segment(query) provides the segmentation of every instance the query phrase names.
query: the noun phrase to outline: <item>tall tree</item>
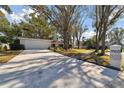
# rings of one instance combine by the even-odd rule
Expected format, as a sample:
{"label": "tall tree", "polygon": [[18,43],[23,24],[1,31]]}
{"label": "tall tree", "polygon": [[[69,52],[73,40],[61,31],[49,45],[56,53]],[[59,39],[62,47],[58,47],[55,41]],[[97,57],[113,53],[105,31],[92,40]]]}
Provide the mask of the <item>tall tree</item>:
{"label": "tall tree", "polygon": [[48,19],[47,19],[43,16],[37,15],[36,13],[32,13],[29,15],[25,15],[25,19],[26,21],[25,23],[24,21],[20,23],[23,30],[25,30],[23,34],[23,36],[36,38],[47,39],[51,39],[52,37],[52,26],[49,24]]}
{"label": "tall tree", "polygon": [[84,38],[82,36],[85,31],[88,30],[87,26],[84,24],[87,19],[89,14],[88,9],[88,7],[84,6],[83,5],[81,10],[80,8],[80,10],[76,12],[75,16],[76,16],[74,21],[72,25],[72,31],[73,29],[72,34],[73,40],[72,38],[73,42],[73,44],[76,38],[76,43],[79,49],[80,47],[81,43],[80,45],[82,39]]}
{"label": "tall tree", "polygon": [[20,25],[21,24],[13,23],[11,25],[11,30],[10,34],[11,32],[10,36],[15,37],[15,38],[21,36],[22,36],[22,31]]}
{"label": "tall tree", "polygon": [[7,35],[7,32],[9,28],[10,24],[7,18],[5,16],[1,18],[0,19],[0,32],[2,32]]}
{"label": "tall tree", "polygon": [[[7,28],[9,23],[8,20],[3,12],[0,10],[0,30],[2,31],[6,30],[4,29]],[[12,13],[12,12],[9,6],[7,5],[0,5],[0,9],[1,8],[8,12],[8,13]]]}
{"label": "tall tree", "polygon": [[96,32],[96,53],[99,49],[100,42],[102,46],[101,56],[102,55],[106,54],[105,53],[105,46],[106,34],[108,30],[112,28],[112,27],[123,15],[124,10],[124,6],[112,5],[99,5],[95,6],[95,26],[96,30],[95,28]]}
{"label": "tall tree", "polygon": [[65,6],[61,5],[58,5],[54,6],[32,6],[32,7],[36,12],[42,14],[40,15],[44,14],[49,20],[52,25],[54,25],[54,26],[61,36],[63,40],[65,50],[66,49],[70,48],[69,47],[69,45],[71,41],[71,36],[72,24],[76,16],[75,16],[77,13],[81,8],[81,6],[74,6],[76,5],[72,6],[66,5]]}
{"label": "tall tree", "polygon": [[82,25],[82,27],[79,25],[75,27],[76,32],[75,30],[74,34],[74,38],[76,38],[76,43],[78,47],[79,50],[81,43],[80,45],[81,42],[83,33],[86,32],[87,28],[88,27],[83,27]]}
{"label": "tall tree", "polygon": [[[7,36],[10,30],[10,24],[4,13],[1,11],[0,12],[0,31],[6,34]],[[13,12],[12,11],[8,5],[0,5],[0,9],[1,8],[8,12],[9,14]]]}

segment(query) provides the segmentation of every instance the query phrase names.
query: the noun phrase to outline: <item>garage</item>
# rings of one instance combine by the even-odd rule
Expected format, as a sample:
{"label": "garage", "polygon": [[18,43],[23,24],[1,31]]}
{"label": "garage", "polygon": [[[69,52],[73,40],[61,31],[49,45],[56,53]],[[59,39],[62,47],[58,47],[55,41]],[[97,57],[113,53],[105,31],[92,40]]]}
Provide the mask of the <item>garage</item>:
{"label": "garage", "polygon": [[23,44],[24,45],[26,50],[39,49],[48,49],[51,45],[51,40],[40,39],[28,38],[19,38],[20,42],[20,44]]}

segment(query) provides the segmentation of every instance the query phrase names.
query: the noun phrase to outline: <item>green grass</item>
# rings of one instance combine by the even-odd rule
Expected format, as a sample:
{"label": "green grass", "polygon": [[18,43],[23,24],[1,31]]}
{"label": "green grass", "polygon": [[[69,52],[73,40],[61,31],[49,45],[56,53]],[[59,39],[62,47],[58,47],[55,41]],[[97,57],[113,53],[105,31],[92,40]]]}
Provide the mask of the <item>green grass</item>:
{"label": "green grass", "polygon": [[[94,62],[104,66],[108,66],[109,64],[110,59],[109,55],[100,56],[96,54],[98,53],[94,53],[94,50],[93,49],[87,50],[89,49],[73,49],[65,50],[61,48],[58,48],[54,50],[54,51],[62,54],[67,56],[74,57],[78,58],[85,61],[91,62],[95,63]],[[105,50],[108,51],[110,50]]]}
{"label": "green grass", "polygon": [[121,51],[124,52],[124,49]]}
{"label": "green grass", "polygon": [[18,55],[21,51],[4,51],[0,52],[0,54],[3,54],[1,55],[0,56],[0,63],[6,63],[7,62],[14,57]]}
{"label": "green grass", "polygon": [[71,49],[71,51],[73,51],[77,53],[90,53],[94,51],[93,49],[89,50],[85,49]]}

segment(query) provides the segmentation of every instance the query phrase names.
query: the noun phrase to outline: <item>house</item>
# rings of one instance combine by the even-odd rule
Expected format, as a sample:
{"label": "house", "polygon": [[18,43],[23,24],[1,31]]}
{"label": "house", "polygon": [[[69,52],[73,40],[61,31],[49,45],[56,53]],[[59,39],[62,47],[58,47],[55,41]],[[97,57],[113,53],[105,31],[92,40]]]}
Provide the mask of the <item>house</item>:
{"label": "house", "polygon": [[26,50],[35,49],[48,49],[51,45],[51,40],[40,39],[28,38],[19,38],[21,37],[17,38],[20,40],[20,44],[23,44]]}

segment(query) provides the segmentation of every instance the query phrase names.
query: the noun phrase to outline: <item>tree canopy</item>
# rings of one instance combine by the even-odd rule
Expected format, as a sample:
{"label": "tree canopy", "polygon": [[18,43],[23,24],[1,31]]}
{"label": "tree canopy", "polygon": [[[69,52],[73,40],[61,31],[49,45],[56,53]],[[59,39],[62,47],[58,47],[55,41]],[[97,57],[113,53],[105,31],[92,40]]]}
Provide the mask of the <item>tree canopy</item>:
{"label": "tree canopy", "polygon": [[[124,17],[124,6],[120,5],[102,5],[90,6],[92,9],[89,8],[89,6],[82,5],[51,5],[47,6],[41,5],[29,5],[28,7],[32,9],[34,12],[29,14],[25,14],[24,17],[25,21],[23,20],[22,19],[19,23],[13,22],[10,23],[3,12],[1,10],[0,13],[0,31],[4,32],[9,38],[18,37],[27,37],[36,38],[56,40],[57,42],[57,35],[59,39],[60,38],[63,43],[64,49],[69,49],[69,46],[72,45],[74,46],[75,43],[80,49],[80,41],[82,41],[83,37],[83,33],[89,30],[88,25],[92,25],[96,34],[94,38],[93,39],[94,44],[96,52],[98,52],[99,48],[101,51],[101,55],[104,55],[105,53],[105,49],[107,37],[111,38],[110,39],[110,41],[115,40],[114,37],[117,40],[117,35],[119,40],[117,41],[120,45],[120,41],[118,41],[122,38],[121,35],[122,32],[118,29],[111,31],[113,32],[108,33],[118,21],[119,20]],[[12,12],[9,6],[4,6],[0,5],[0,9],[1,8],[5,9],[8,13],[12,13]],[[90,24],[85,24],[85,21],[88,19],[92,19],[93,23],[91,22],[88,23]],[[102,46],[101,47],[101,48],[98,47]],[[117,32],[115,31],[118,30]],[[119,36],[120,34],[120,38]],[[95,37],[95,41],[94,40]]]}

